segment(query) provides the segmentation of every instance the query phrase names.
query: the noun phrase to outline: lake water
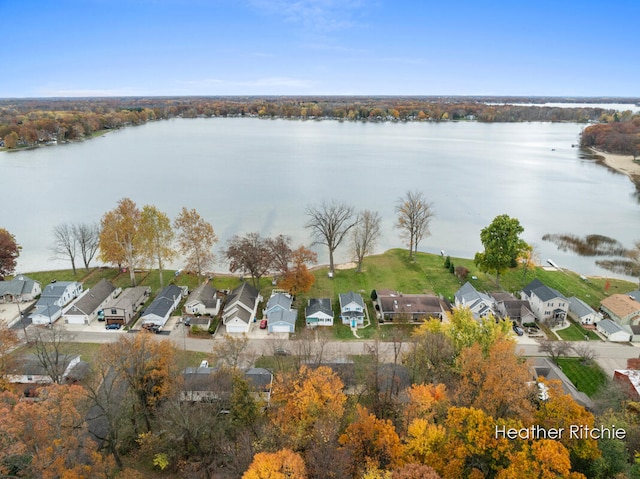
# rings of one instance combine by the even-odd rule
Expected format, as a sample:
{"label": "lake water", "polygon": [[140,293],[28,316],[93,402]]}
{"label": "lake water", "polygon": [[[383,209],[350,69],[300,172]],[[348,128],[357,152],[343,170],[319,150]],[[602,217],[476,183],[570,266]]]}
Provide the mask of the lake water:
{"label": "lake water", "polygon": [[[417,123],[364,123],[329,121],[221,119],[173,119],[120,130],[90,141],[10,153],[0,152],[0,174],[4,200],[0,225],[14,234],[23,248],[18,267],[20,272],[68,267],[68,262],[50,259],[51,229],[58,223],[97,221],[123,197],[131,197],[138,205],[153,204],[174,218],[182,206],[195,209],[215,227],[222,247],[232,235],[256,231],[265,236],[284,234],[292,236],[295,244],[310,244],[304,212],[306,205],[334,199],[381,212],[384,232],[376,250],[402,246],[398,230],[394,229],[396,201],[408,190],[420,190],[433,203],[436,215],[431,225],[431,235],[420,244],[420,250],[471,258],[481,247],[479,232],[497,215],[505,213],[518,218],[525,229],[524,239],[536,245],[543,261],[551,257],[557,264],[585,274],[609,274],[595,267],[593,260],[557,251],[555,246],[540,239],[547,232],[599,233],[614,236],[629,246],[640,237],[640,208],[630,179],[580,157],[580,152],[571,145],[578,143],[582,124],[522,123],[492,124],[469,122]],[[347,247],[340,246],[336,260],[349,261]],[[321,262],[328,261],[324,249],[318,248]]]}

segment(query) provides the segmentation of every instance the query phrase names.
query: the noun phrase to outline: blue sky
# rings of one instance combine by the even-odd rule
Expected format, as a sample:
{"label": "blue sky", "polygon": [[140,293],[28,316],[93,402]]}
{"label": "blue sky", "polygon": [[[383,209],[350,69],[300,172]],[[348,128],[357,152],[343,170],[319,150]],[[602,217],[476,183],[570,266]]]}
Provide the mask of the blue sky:
{"label": "blue sky", "polygon": [[409,95],[640,96],[640,54],[638,28],[640,1],[515,0],[507,1],[457,0],[59,0],[0,0],[0,34],[4,41],[0,74],[0,97],[172,95]]}

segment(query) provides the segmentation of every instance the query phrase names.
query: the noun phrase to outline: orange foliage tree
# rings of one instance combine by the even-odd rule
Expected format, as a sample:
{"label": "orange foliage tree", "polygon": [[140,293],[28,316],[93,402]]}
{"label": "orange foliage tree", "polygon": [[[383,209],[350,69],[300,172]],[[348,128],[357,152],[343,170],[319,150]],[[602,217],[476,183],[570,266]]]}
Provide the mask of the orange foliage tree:
{"label": "orange foliage tree", "polygon": [[248,470],[243,474],[242,479],[306,479],[307,475],[306,468],[302,457],[298,454],[288,449],[283,449],[273,453],[257,453],[254,458]]}
{"label": "orange foliage tree", "polygon": [[20,401],[18,396],[6,393],[0,399],[0,473],[15,476],[37,477],[45,479],[105,478],[112,477],[114,470],[113,461],[104,458],[97,451],[97,444],[89,437],[84,419],[86,411],[83,407],[85,398],[83,387],[78,386],[54,385],[40,389],[38,401]]}
{"label": "orange foliage tree", "polygon": [[357,477],[367,468],[375,467],[383,470],[400,466],[402,462],[403,447],[391,421],[378,419],[375,415],[369,413],[367,409],[358,405],[356,411],[356,418],[347,428],[345,432],[339,439],[340,443],[350,452],[352,459],[351,472],[353,477]]}
{"label": "orange foliage tree", "polygon": [[272,408],[274,412],[273,421],[277,428],[281,431],[281,435],[290,446],[297,450],[303,450],[313,439],[328,441],[337,434],[344,411],[344,405],[346,398],[343,392],[343,383],[339,378],[330,368],[322,366],[314,370],[302,366],[295,375],[280,375],[276,376],[271,399]]}
{"label": "orange foliage tree", "polygon": [[496,477],[498,479],[509,479],[513,478],[524,479],[555,479],[559,478],[574,479],[585,479],[584,475],[580,473],[571,471],[571,463],[568,450],[559,441],[542,439],[533,442],[529,444],[525,442],[520,450],[511,455],[511,462],[508,467],[499,471]]}
{"label": "orange foliage tree", "polygon": [[317,262],[317,254],[301,246],[292,252],[291,259],[293,265],[286,273],[280,284],[282,288],[287,290],[294,296],[300,293],[304,293],[309,291],[315,282],[315,276],[308,270],[307,265]]}

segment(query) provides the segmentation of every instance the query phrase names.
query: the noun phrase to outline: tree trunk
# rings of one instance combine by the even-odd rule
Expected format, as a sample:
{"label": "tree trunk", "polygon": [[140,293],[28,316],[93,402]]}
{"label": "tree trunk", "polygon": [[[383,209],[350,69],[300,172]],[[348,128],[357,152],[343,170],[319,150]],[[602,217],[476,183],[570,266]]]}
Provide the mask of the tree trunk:
{"label": "tree trunk", "polygon": [[329,271],[333,276],[334,270],[334,266],[333,249],[329,248]]}
{"label": "tree trunk", "polygon": [[164,287],[163,276],[163,274],[162,260],[159,256],[158,258],[159,274],[159,279],[161,291]]}
{"label": "tree trunk", "polygon": [[135,271],[133,267],[130,264],[129,269],[130,279],[132,287],[135,287],[136,285]]}

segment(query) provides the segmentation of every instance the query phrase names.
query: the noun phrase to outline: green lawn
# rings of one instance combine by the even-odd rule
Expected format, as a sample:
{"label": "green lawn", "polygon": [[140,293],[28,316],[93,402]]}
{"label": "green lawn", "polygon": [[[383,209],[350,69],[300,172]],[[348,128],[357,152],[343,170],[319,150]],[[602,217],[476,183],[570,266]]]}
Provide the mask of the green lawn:
{"label": "green lawn", "polygon": [[585,364],[582,363],[580,358],[559,358],[558,364],[566,375],[572,382],[576,388],[591,397],[595,395],[607,382],[607,376],[594,361],[590,361]]}
{"label": "green lawn", "polygon": [[600,340],[600,338],[595,332],[587,330],[570,320],[570,327],[563,329],[555,331],[563,340],[570,341],[581,341],[585,340],[585,334],[591,340]]}

